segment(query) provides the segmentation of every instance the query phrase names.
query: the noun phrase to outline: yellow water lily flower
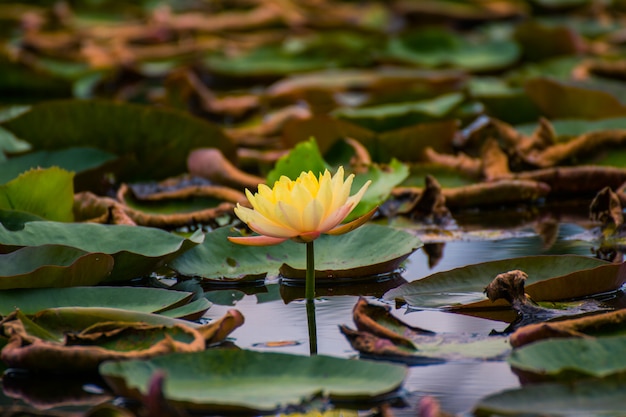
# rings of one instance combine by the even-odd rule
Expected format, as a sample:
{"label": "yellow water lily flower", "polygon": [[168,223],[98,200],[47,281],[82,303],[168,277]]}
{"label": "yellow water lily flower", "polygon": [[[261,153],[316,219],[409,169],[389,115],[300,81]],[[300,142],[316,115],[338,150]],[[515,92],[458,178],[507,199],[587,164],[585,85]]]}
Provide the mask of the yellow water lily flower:
{"label": "yellow water lily flower", "polygon": [[354,229],[365,223],[374,214],[375,209],[358,219],[344,225],[339,225],[357,205],[371,182],[367,181],[355,195],[350,196],[354,174],[350,175],[344,180],[344,167],[340,167],[333,177],[327,170],[317,178],[313,172],[304,172],[294,181],[283,175],[271,188],[263,184],[258,185],[258,192],[253,195],[246,188],[246,195],[253,209],[236,204],[235,214],[254,231],[261,236],[231,237],[227,238],[232,242],[247,245],[261,246],[277,244],[290,239],[300,242],[311,242],[324,233],[333,235],[345,233]]}

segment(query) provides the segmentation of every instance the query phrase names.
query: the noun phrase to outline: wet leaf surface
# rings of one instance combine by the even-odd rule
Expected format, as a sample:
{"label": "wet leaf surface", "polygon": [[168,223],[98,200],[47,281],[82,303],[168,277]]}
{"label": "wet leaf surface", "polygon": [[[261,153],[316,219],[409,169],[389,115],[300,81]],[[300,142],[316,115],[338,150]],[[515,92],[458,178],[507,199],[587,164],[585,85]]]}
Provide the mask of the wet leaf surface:
{"label": "wet leaf surface", "polygon": [[176,291],[154,288],[130,287],[88,287],[74,286],[70,288],[60,289],[14,290],[0,292],[0,315],[5,316],[12,312],[16,307],[25,314],[29,315],[48,308],[65,307],[94,307],[117,308],[147,313],[166,313],[171,316],[179,308],[187,305],[191,300],[193,294],[188,292]]}
{"label": "wet leaf surface", "polygon": [[[27,212],[52,221],[69,222],[74,220],[72,209],[74,188],[73,183],[74,173],[54,167],[53,168],[28,170],[14,179],[0,186],[0,209]],[[37,193],[33,193],[32,189],[37,189]],[[49,203],[54,200],[54,205]]]}
{"label": "wet leaf surface", "polygon": [[[0,224],[0,246],[6,252],[21,247],[43,245],[59,245],[72,247],[89,252],[99,252],[110,254],[114,259],[114,265],[109,280],[126,280],[149,273],[156,267],[161,265],[176,254],[181,253],[202,242],[204,235],[198,233],[187,239],[157,229],[118,225],[114,226],[85,223],[66,223],[34,221],[25,223],[23,229],[12,231]],[[91,236],[99,236],[99,240],[94,240]]]}
{"label": "wet leaf surface", "polygon": [[547,413],[555,416],[600,415],[610,417],[622,417],[625,404],[624,399],[624,381],[620,379],[610,379],[608,380],[584,380],[562,384],[548,383],[526,386],[518,389],[505,391],[491,395],[479,401],[474,410],[475,414],[481,416],[492,416],[505,415],[516,416],[541,415]]}
{"label": "wet leaf surface", "polygon": [[626,367],[626,362],[619,353],[623,350],[626,339],[623,335],[617,335],[593,338],[562,338],[551,340],[540,341],[514,350],[508,360],[509,364],[514,368],[526,374],[534,374],[543,378],[566,379],[572,379],[583,376],[601,378],[623,373]]}
{"label": "wet leaf surface", "polygon": [[[226,241],[226,236],[236,236],[240,234],[228,227],[224,227],[207,234],[203,244],[174,260],[169,266],[179,273],[188,276],[197,276],[211,280],[227,282],[258,279],[266,274],[277,276],[280,268],[282,277],[303,281],[306,258],[303,245],[290,241],[275,246],[257,247],[237,245]],[[394,272],[408,255],[421,246],[419,239],[401,231],[377,225],[365,225],[348,234],[337,236],[323,236],[316,240],[316,275],[329,284],[338,279],[350,280]],[[380,243],[380,247],[367,246],[363,247],[361,242],[375,240]],[[359,257],[354,257],[354,253],[359,253]],[[388,245],[384,242],[394,242]]]}
{"label": "wet leaf surface", "polygon": [[114,259],[109,255],[102,253],[89,253],[79,249],[57,245],[42,245],[40,246],[27,246],[6,254],[0,255],[0,287],[4,290],[16,288],[65,287],[71,287],[83,285],[96,285],[106,280],[113,269]]}
{"label": "wet leaf surface", "polygon": [[[600,260],[586,257],[570,255],[547,255],[501,260],[472,265],[438,273],[387,292],[383,298],[390,300],[401,300],[415,307],[453,307],[459,304],[481,303],[471,305],[486,308],[494,305],[484,299],[483,289],[500,273],[515,269],[522,270],[528,274],[528,284],[525,290],[537,301],[557,300],[585,296],[618,289],[624,282],[625,277],[621,271],[621,265],[612,265]],[[606,282],[601,286],[596,277],[599,271]],[[584,288],[575,291],[570,285],[574,283]],[[593,268],[604,268],[593,272]],[[538,288],[535,294],[533,285]],[[585,291],[585,281],[588,287]]]}
{"label": "wet leaf surface", "polygon": [[373,399],[393,391],[400,386],[406,373],[405,367],[396,365],[344,359],[321,355],[310,357],[286,354],[223,349],[212,349],[194,354],[179,354],[166,356],[148,361],[109,362],[101,366],[100,372],[116,392],[135,397],[140,393],[145,394],[148,381],[157,368],[166,371],[165,396],[176,404],[195,410],[232,411],[278,411],[290,406],[298,406],[320,396],[336,401],[361,400]]}
{"label": "wet leaf surface", "polygon": [[92,148],[69,148],[56,151],[42,151],[34,152],[24,155],[13,157],[9,160],[1,164],[2,169],[0,172],[0,183],[4,183],[18,177],[20,173],[39,167],[44,168],[59,167],[65,170],[74,172],[77,180],[82,176],[88,177],[90,173],[89,171],[96,170],[104,165],[113,161],[117,157],[111,153]]}

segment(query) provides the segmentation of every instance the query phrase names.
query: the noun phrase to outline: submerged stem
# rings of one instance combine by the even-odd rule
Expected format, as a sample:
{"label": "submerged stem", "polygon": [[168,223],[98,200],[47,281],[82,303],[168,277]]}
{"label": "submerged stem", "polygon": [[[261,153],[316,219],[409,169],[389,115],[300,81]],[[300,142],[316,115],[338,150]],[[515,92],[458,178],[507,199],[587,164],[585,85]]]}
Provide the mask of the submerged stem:
{"label": "submerged stem", "polygon": [[317,355],[317,339],[316,318],[315,305],[314,300],[306,300],[307,317],[309,334],[310,355]]}
{"label": "submerged stem", "polygon": [[314,250],[314,242],[312,241],[306,243],[306,261],[307,267],[306,271],[305,292],[309,338],[310,354],[313,355],[317,354],[317,339],[316,320],[314,299],[315,297],[315,273]]}

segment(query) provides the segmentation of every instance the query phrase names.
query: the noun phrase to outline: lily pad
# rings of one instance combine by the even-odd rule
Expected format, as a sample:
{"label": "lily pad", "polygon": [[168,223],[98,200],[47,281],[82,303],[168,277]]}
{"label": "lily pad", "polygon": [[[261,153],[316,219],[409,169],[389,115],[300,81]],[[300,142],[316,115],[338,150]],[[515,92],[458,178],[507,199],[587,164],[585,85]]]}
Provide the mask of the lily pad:
{"label": "lily pad", "polygon": [[415,124],[439,120],[445,117],[451,113],[453,109],[460,105],[464,101],[464,96],[460,93],[450,93],[431,99],[413,102],[386,104],[360,108],[341,108],[336,110],[332,113],[335,117],[347,120],[374,131],[381,132],[400,128]]}
{"label": "lily pad", "polygon": [[[114,261],[112,256],[102,253],[90,253],[79,249],[57,245],[43,245],[39,246],[24,247],[7,254],[0,254],[0,290],[23,288],[61,287],[68,287],[80,285],[95,285],[105,280],[112,270]],[[3,290],[0,294],[1,300],[7,292]]]}
{"label": "lily pad", "polygon": [[608,336],[593,338],[561,338],[538,341],[514,350],[508,359],[509,364],[515,369],[527,374],[537,375],[543,378],[568,379],[584,377],[591,377],[602,378],[613,375],[626,373],[626,359],[622,353],[626,347],[626,336],[622,335],[616,336]]}
{"label": "lily pad", "polygon": [[442,29],[433,27],[407,33],[395,38],[391,39],[388,48],[388,54],[392,57],[407,63],[420,65],[428,67],[436,67],[449,66],[466,69],[472,71],[480,71],[502,69],[514,63],[520,57],[520,49],[516,43],[507,39],[497,39],[493,40],[485,39],[479,42],[470,42],[458,35]]}
{"label": "lily pad", "polygon": [[[490,303],[482,292],[496,275],[508,271],[518,269],[528,273],[526,291],[536,301],[553,301],[584,296],[618,289],[625,282],[626,278],[619,265],[593,258],[571,255],[544,255],[508,259],[475,264],[433,274],[427,277],[401,286],[386,293],[383,297],[388,300],[401,300],[415,307],[439,307],[482,302],[477,308],[502,307],[505,303]],[[551,291],[543,297],[541,284],[551,286]],[[584,282],[576,281],[580,277],[572,275],[582,271]],[[562,277],[563,282],[549,280]]]}
{"label": "lily pad", "polygon": [[[563,119],[551,120],[550,123],[555,133],[558,141],[588,133],[605,130],[622,130],[626,128],[626,117],[616,117],[597,120],[583,119]],[[514,128],[521,133],[529,136],[538,128],[538,123],[528,123],[530,124],[518,125]]]}
{"label": "lily pad", "polygon": [[330,168],[323,158],[316,141],[313,137],[307,141],[298,143],[289,153],[278,160],[274,168],[267,176],[267,183],[270,187],[283,176],[286,176],[294,181],[304,171],[312,171],[316,176]]}
{"label": "lily pad", "polygon": [[[260,247],[238,245],[228,241],[226,236],[240,236],[238,232],[229,227],[223,227],[207,234],[204,243],[174,260],[169,266],[182,275],[195,276],[226,282],[235,281],[262,276],[266,274],[276,276],[282,264],[289,264],[280,271],[294,278],[304,277],[306,259],[304,246],[292,241],[287,241],[279,245]],[[405,232],[379,225],[367,224],[349,233],[338,236],[323,235],[315,241],[316,276],[328,278],[330,282],[335,278],[357,278],[390,272],[394,271],[407,256],[422,245],[419,239]]]}
{"label": "lily pad", "polygon": [[[4,123],[4,127],[39,150],[51,150],[69,147],[90,145],[126,158],[125,172],[121,175],[122,179],[157,179],[178,175],[186,171],[186,160],[189,153],[193,148],[212,147],[219,149],[228,158],[234,157],[235,147],[231,140],[214,124],[178,111],[134,104],[99,101],[61,100],[44,102],[33,106],[31,110]],[[57,123],[60,120],[72,121],[67,123]]]}
{"label": "lily pad", "polygon": [[527,94],[541,110],[543,114],[550,118],[580,118],[597,119],[617,117],[626,115],[626,105],[622,99],[623,95],[623,87],[566,82],[548,78],[538,78],[527,81],[524,87]]}
{"label": "lily pad", "polygon": [[358,351],[364,356],[399,361],[412,365],[438,363],[455,360],[494,360],[503,358],[510,353],[510,346],[505,337],[476,334],[466,334],[436,333],[425,329],[417,328],[408,325],[389,313],[389,307],[370,304],[361,297],[353,309],[353,319],[359,331],[352,330],[346,326],[340,326],[340,330],[348,340],[353,348]]}
{"label": "lily pad", "polygon": [[204,237],[200,230],[187,239],[159,229],[137,226],[115,225],[106,225],[87,223],[64,223],[43,221],[25,222],[23,228],[18,230],[8,230],[4,225],[0,225],[0,251],[7,252],[24,246],[53,245],[61,245],[81,249],[87,252],[100,252],[112,255],[115,261],[109,280],[126,280],[148,274],[177,256],[202,242]]}
{"label": "lily pad", "polygon": [[56,151],[43,151],[33,152],[25,155],[13,157],[0,164],[0,184],[8,181],[16,177],[21,173],[37,167],[44,168],[48,168],[56,166],[65,170],[75,172],[77,177],[86,171],[100,167],[112,161],[117,158],[114,154],[93,148],[70,148]]}
{"label": "lily pad", "polygon": [[29,315],[45,309],[61,307],[91,307],[116,308],[146,313],[165,313],[169,315],[179,307],[187,305],[193,295],[193,293],[156,288],[142,287],[76,287],[59,289],[53,288],[25,290],[21,289],[9,290],[0,292],[0,315],[5,316],[12,312],[17,308],[25,314]]}
{"label": "lily pad", "polygon": [[18,138],[13,134],[4,128],[0,127],[0,162],[4,162],[6,159],[5,153],[18,153],[30,150],[31,146],[27,142],[23,141]]}
{"label": "lily pad", "polygon": [[75,373],[94,372],[102,361],[113,359],[149,358],[173,352],[190,352],[204,350],[208,344],[221,341],[235,328],[243,324],[243,318],[239,312],[232,310],[220,319],[201,326],[188,322],[159,315],[107,308],[83,308],[70,307],[43,310],[30,317],[17,310],[2,321],[2,330],[10,339],[1,353],[2,360],[12,367],[52,372]]}
{"label": "lily pad", "polygon": [[74,220],[72,208],[74,191],[73,184],[74,174],[57,167],[46,169],[36,169],[28,171],[11,181],[0,186],[0,209],[21,211],[33,214],[49,220],[67,222]]}
{"label": "lily pad", "polygon": [[502,416],[521,417],[550,415],[556,417],[594,416],[611,417],[622,417],[626,408],[626,385],[623,379],[614,379],[571,381],[566,384],[549,383],[535,384],[516,389],[503,391],[481,399],[475,407],[473,413],[478,416],[490,417]]}
{"label": "lily pad", "polygon": [[146,361],[107,362],[100,367],[100,372],[107,382],[118,394],[137,398],[146,394],[149,381],[157,368],[166,373],[164,394],[166,398],[176,405],[195,410],[228,411],[278,411],[291,406],[299,406],[317,397],[329,398],[333,400],[362,400],[374,399],[394,391],[401,385],[406,373],[406,367],[391,364],[338,358],[320,355],[311,357],[277,353],[240,350],[211,349],[203,352],[169,355]]}

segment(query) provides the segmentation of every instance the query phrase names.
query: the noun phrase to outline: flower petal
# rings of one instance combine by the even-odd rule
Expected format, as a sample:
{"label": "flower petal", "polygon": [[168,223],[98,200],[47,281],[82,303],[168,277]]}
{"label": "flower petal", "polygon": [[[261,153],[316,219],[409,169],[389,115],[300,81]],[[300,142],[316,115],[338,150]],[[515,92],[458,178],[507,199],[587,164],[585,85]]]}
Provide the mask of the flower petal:
{"label": "flower petal", "polygon": [[301,215],[302,221],[302,227],[300,230],[304,232],[311,231],[319,231],[319,226],[323,219],[325,214],[325,208],[319,200],[315,199],[305,206],[303,211]]}
{"label": "flower petal", "polygon": [[303,214],[302,210],[300,210],[283,201],[278,201],[277,205],[276,214],[280,218],[280,222],[292,228],[297,231],[305,230],[303,224]]}
{"label": "flower petal", "polygon": [[298,235],[301,232],[291,228],[286,225],[282,225],[274,222],[273,221],[262,216],[258,216],[252,220],[247,223],[250,228],[251,229],[259,234],[277,238],[290,238]]}
{"label": "flower petal", "polygon": [[352,208],[349,204],[345,204],[337,210],[333,212],[323,220],[318,227],[318,230],[323,233],[326,233],[341,223],[347,216],[352,209]]}
{"label": "flower petal", "polygon": [[358,218],[350,222],[336,227],[330,230],[326,233],[330,235],[339,235],[344,234],[353,230],[361,226],[367,222],[376,212],[378,208],[378,205],[369,212]]}
{"label": "flower petal", "polygon": [[283,242],[287,240],[286,238],[278,238],[267,236],[259,235],[261,236],[255,236],[227,237],[230,242],[242,245],[253,246],[264,246],[275,245]]}
{"label": "flower petal", "polygon": [[352,208],[350,211],[359,203],[371,183],[371,180],[368,180],[361,188],[356,194],[348,198],[346,204],[352,204]]}
{"label": "flower petal", "polygon": [[259,212],[246,207],[244,207],[238,204],[234,210],[236,215],[254,231],[260,234],[266,235],[279,238],[289,238],[297,235],[298,231],[286,225],[280,224],[264,216]]}
{"label": "flower petal", "polygon": [[299,243],[305,243],[310,242],[318,238],[321,234],[320,232],[316,231],[312,232],[310,232],[304,233],[296,237],[295,237],[291,239]]}

